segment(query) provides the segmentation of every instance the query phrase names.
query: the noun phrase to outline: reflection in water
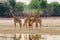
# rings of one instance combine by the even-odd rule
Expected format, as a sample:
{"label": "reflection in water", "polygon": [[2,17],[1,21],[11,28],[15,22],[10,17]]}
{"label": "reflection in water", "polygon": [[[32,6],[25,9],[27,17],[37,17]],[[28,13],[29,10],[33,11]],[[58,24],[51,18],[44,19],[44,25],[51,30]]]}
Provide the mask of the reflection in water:
{"label": "reflection in water", "polygon": [[[43,36],[42,34],[42,39],[40,40],[60,40],[60,35],[54,35],[44,34]],[[0,40],[14,40],[14,34],[4,34],[0,33]],[[21,39],[19,40],[29,40],[29,36],[28,35],[30,34],[21,34]],[[15,34],[18,36],[16,37],[18,40],[19,34]],[[35,34],[32,36],[31,34],[32,37],[35,36]],[[39,37],[41,36],[39,35],[38,35]],[[32,39],[33,39],[34,38],[32,38]]]}

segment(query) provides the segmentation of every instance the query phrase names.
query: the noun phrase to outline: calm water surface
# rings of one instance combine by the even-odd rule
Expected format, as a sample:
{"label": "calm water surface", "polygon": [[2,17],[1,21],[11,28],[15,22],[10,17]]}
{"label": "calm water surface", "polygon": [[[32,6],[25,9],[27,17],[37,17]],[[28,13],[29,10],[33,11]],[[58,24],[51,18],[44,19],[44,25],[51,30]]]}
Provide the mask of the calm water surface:
{"label": "calm water surface", "polygon": [[[45,34],[41,36],[45,39],[41,39],[44,40],[60,40],[60,35],[53,35]],[[0,33],[0,40],[15,40],[13,39],[14,35],[15,34],[4,34]],[[27,40],[23,37],[25,37],[25,35],[27,35],[27,38],[29,34],[25,34],[21,34],[21,38],[22,36],[21,40]],[[18,39],[19,35],[19,34],[16,34]]]}

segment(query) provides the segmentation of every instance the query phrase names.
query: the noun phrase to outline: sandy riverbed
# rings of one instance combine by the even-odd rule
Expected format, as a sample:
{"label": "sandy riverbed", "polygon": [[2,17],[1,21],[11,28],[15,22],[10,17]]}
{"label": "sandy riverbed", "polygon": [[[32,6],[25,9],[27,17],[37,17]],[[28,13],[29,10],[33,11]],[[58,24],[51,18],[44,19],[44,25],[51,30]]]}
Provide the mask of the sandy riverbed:
{"label": "sandy riverbed", "polygon": [[[52,27],[52,28],[56,27],[60,27],[60,18],[42,18],[42,27]],[[13,29],[14,23],[13,18],[1,18],[0,21],[0,29]],[[24,23],[24,19],[20,19],[22,20],[22,23]],[[19,24],[16,25],[19,26]],[[19,28],[18,26],[17,28]]]}
{"label": "sandy riverbed", "polygon": [[[44,29],[60,29],[60,18],[42,18],[42,24],[44,25],[42,26]],[[7,18],[0,18],[0,30],[8,30],[9,28],[10,30],[14,29],[13,25],[14,26],[14,21],[13,21],[13,18],[9,18],[7,19]],[[13,38],[10,38],[13,37],[13,34],[0,34],[0,36],[3,36],[3,37],[0,37],[0,40],[13,40]],[[59,35],[49,35],[48,34],[44,36],[46,38],[46,40],[60,40],[59,38],[60,38],[60,36]],[[16,29],[18,29],[19,27],[18,23]],[[22,24],[24,22],[24,19],[21,19],[22,20]],[[10,36],[7,36],[7,35],[10,35]],[[12,36],[11,35],[12,35]],[[5,37],[4,37],[5,36]],[[10,37],[11,36],[11,37]]]}

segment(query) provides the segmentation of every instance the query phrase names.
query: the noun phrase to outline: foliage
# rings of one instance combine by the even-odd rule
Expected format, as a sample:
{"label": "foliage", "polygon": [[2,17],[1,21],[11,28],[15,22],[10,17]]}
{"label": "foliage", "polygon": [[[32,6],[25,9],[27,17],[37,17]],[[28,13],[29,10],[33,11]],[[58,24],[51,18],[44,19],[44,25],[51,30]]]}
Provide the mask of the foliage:
{"label": "foliage", "polygon": [[39,10],[43,11],[43,16],[47,16],[45,15],[52,16],[60,16],[60,4],[57,2],[53,2],[48,4],[47,1],[48,0],[32,0],[30,4],[29,5],[28,4],[29,8],[33,9],[38,10],[37,12],[41,11]]}
{"label": "foliage", "polygon": [[47,0],[32,0],[30,4],[29,3],[29,8],[38,9],[42,9],[47,8]]}
{"label": "foliage", "polygon": [[16,4],[16,11],[18,12],[22,12],[24,9],[24,3],[18,2]]}
{"label": "foliage", "polygon": [[5,2],[4,5],[5,9],[6,7],[5,13],[4,13],[6,17],[11,17],[10,10],[11,5],[7,2]]}
{"label": "foliage", "polygon": [[[27,6],[27,5],[25,5],[24,3],[21,2],[16,2],[16,0],[9,0],[9,2],[2,3],[0,2],[0,17],[6,16],[9,17],[9,16],[12,16],[10,15],[10,10],[8,9],[13,8],[15,10],[19,16],[19,14],[22,15],[22,12],[24,12],[25,13],[27,11],[28,14],[30,9],[32,9],[34,16],[36,13],[39,12],[40,10],[43,11],[43,16],[47,14],[51,16],[60,16],[60,4],[58,2],[52,2],[52,3],[50,3],[48,5],[47,0],[32,0],[31,3]],[[24,11],[25,11],[25,12]]]}
{"label": "foliage", "polygon": [[30,4],[29,3],[29,8],[34,9],[39,9],[40,7],[40,2],[37,0],[32,0]]}
{"label": "foliage", "polygon": [[41,9],[46,9],[48,6],[47,0],[40,0],[40,3]]}
{"label": "foliage", "polygon": [[[16,2],[15,0],[12,2],[12,0],[10,2],[9,0],[11,7],[17,16],[18,15],[22,15],[22,11],[24,10],[24,3],[20,2]],[[13,2],[14,2],[14,3],[13,4]]]}
{"label": "foliage", "polygon": [[9,8],[6,4],[6,2],[4,3],[0,3],[0,16],[4,16],[8,13],[7,12],[9,13]]}
{"label": "foliage", "polygon": [[9,0],[10,5],[13,7],[15,7],[16,3],[16,0]]}
{"label": "foliage", "polygon": [[28,4],[29,8],[37,10],[38,13],[41,9],[44,13],[44,10],[48,8],[48,5],[47,0],[32,0],[30,4],[29,5]]}
{"label": "foliage", "polygon": [[5,9],[2,3],[0,3],[0,16],[4,16],[3,12],[4,13],[5,13]]}
{"label": "foliage", "polygon": [[[0,3],[0,17],[3,16],[1,17],[5,16],[3,17],[7,16],[5,17],[11,17],[10,9],[13,8],[15,11],[16,9],[16,12],[22,12],[24,9],[24,4],[20,2],[15,3],[15,0],[13,4],[12,1],[12,0],[8,2]],[[20,13],[18,13],[18,14],[19,14]]]}
{"label": "foliage", "polygon": [[50,9],[51,7],[53,12],[52,15],[55,16],[60,16],[60,4],[58,2],[54,2],[49,4],[50,5]]}

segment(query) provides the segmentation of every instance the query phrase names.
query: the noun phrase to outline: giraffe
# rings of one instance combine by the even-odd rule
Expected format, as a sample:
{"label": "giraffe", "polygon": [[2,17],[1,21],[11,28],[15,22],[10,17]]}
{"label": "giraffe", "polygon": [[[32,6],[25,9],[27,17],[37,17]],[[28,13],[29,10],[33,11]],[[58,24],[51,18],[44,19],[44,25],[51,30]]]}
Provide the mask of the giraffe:
{"label": "giraffe", "polygon": [[33,20],[32,18],[30,22],[31,22],[31,24],[32,26],[34,22],[35,23],[37,28],[38,26],[38,22],[40,26],[40,29],[42,25],[42,21],[41,18],[40,18],[42,14],[38,13],[40,14],[36,14],[38,15],[34,16]]}
{"label": "giraffe", "polygon": [[39,23],[40,27],[41,30],[42,23],[41,16],[43,14],[39,13],[38,16],[38,21],[37,19],[38,22],[36,23]]}
{"label": "giraffe", "polygon": [[30,26],[30,20],[32,16],[32,11],[30,11],[30,15],[27,17],[26,18],[24,22],[23,26],[26,26],[27,29],[27,26]]}
{"label": "giraffe", "polygon": [[14,12],[10,10],[12,17],[13,15],[14,21],[14,26],[16,29],[16,23],[19,23],[20,27],[20,30],[22,25],[20,18],[19,20],[19,18],[15,16]]}
{"label": "giraffe", "polygon": [[13,15],[14,21],[14,40],[16,40],[16,34],[15,30],[16,26],[16,23],[19,23],[20,27],[20,30],[22,25],[22,24],[20,19],[16,17],[13,10],[10,10],[12,17]]}
{"label": "giraffe", "polygon": [[31,36],[29,34],[29,40],[32,40]]}
{"label": "giraffe", "polygon": [[30,24],[32,27],[34,22],[38,28],[38,25],[37,21],[38,23],[37,18],[38,20],[37,16],[38,15],[34,16],[31,20],[30,18]]}

